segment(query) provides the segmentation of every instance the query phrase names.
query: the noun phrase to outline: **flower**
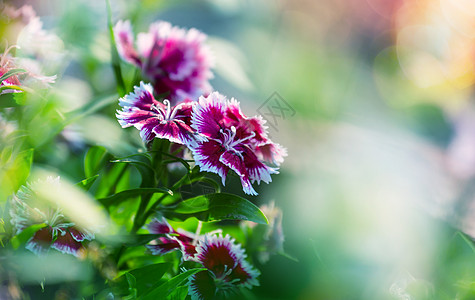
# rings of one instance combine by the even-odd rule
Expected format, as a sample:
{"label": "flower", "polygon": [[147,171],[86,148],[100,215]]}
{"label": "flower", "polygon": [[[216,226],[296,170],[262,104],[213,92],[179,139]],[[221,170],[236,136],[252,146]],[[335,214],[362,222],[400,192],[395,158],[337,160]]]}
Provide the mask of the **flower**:
{"label": "flower", "polygon": [[194,260],[207,269],[189,277],[188,288],[192,300],[197,300],[212,299],[217,296],[220,297],[225,297],[243,287],[249,288],[259,285],[257,278],[260,272],[252,267],[245,259],[247,257],[244,251],[239,244],[235,244],[235,240],[228,236],[206,234],[198,243]]}
{"label": "flower", "polygon": [[239,104],[235,99],[228,100],[218,92],[214,92],[207,97],[200,97],[198,104],[193,107],[191,126],[200,134],[206,137],[207,141],[198,143],[192,150],[195,161],[202,171],[212,172],[221,176],[223,185],[230,169],[239,175],[244,192],[251,195],[257,195],[250,181],[260,183],[261,180],[267,183],[272,182],[270,174],[277,174],[277,168],[266,166],[262,161],[281,163],[287,152],[279,145],[274,143],[268,138],[264,121],[261,117],[248,118],[241,112]]}
{"label": "flower", "polygon": [[122,108],[122,112],[118,110],[116,116],[120,124],[124,128],[132,126],[138,129],[144,142],[148,142],[155,138],[167,139],[172,142],[189,146],[192,146],[205,139],[195,134],[195,132],[191,127],[191,117],[192,107],[195,102],[186,100],[177,105],[172,107],[170,101],[166,99],[162,103],[154,99],[152,85],[141,82],[139,87],[134,87],[134,92],[127,95],[119,100],[119,104]]}
{"label": "flower", "polygon": [[161,255],[169,253],[176,250],[180,250],[183,254],[183,259],[188,260],[194,256],[196,252],[195,242],[198,236],[194,234],[181,229],[174,230],[164,217],[158,219],[156,218],[151,221],[148,226],[149,231],[153,234],[162,234],[166,235],[155,240],[150,244],[145,246],[155,255]]}
{"label": "flower", "polygon": [[134,46],[134,38],[130,21],[118,21],[114,28],[115,39],[119,54],[124,60],[141,68],[144,75],[152,81],[155,91],[159,94],[168,94],[167,98],[174,103],[189,98],[194,99],[203,94],[207,94],[212,90],[209,81],[213,76],[210,70],[211,62],[209,50],[203,43],[207,36],[194,28],[187,30],[173,26],[167,22],[160,21],[150,24],[149,32],[137,34],[137,50]]}
{"label": "flower", "polygon": [[[51,248],[55,249],[63,253],[71,254],[78,257],[84,249],[84,245],[82,243],[86,240],[92,240],[94,235],[86,230],[78,227],[74,223],[67,220],[59,207],[53,208],[40,201],[35,193],[33,185],[22,186],[13,197],[12,209],[10,210],[11,220],[17,235],[28,227],[38,224],[45,224],[45,226],[37,231],[28,241],[26,245],[27,249],[37,254],[42,254],[46,252]],[[50,185],[53,189],[60,184],[58,176],[57,178],[47,177],[46,184]],[[40,181],[35,184],[43,182]]]}
{"label": "flower", "polygon": [[[43,23],[30,5],[25,5],[18,9],[7,5],[2,12],[3,16],[14,22],[7,29],[6,35],[13,35],[10,39],[14,46],[7,47],[2,57],[0,65],[0,73],[3,75],[6,71],[16,68],[22,68],[27,71],[20,75],[10,77],[6,85],[24,85],[28,86],[37,84],[39,88],[47,88],[50,84],[55,82],[56,75],[50,76],[43,75],[45,71],[53,69],[53,66],[57,67],[58,63],[63,56],[62,52],[63,46],[62,40],[56,35],[43,29]],[[7,54],[8,52],[14,47],[18,49],[15,59]],[[13,90],[8,90],[8,92],[13,92]]]}

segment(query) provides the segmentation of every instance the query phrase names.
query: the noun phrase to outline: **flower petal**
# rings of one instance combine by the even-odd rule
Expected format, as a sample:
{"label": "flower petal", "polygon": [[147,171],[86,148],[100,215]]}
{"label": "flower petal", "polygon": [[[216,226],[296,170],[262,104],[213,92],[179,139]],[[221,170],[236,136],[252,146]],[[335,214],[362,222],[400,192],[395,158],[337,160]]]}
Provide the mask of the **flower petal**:
{"label": "flower petal", "polygon": [[36,254],[42,254],[46,252],[50,247],[53,239],[52,229],[48,226],[37,231],[33,236],[27,243],[25,247],[29,250]]}
{"label": "flower petal", "polygon": [[257,195],[257,193],[252,186],[250,181],[249,174],[244,161],[243,162],[243,157],[239,152],[226,151],[220,156],[219,161],[234,171],[239,175],[243,189],[246,194],[253,195]]}
{"label": "flower petal", "polygon": [[90,240],[94,239],[94,234],[91,233],[84,230],[80,230],[75,227],[71,227],[67,229],[75,241],[81,242],[85,240]]}
{"label": "flower petal", "polygon": [[151,232],[150,233],[156,234],[160,234],[175,233],[174,229],[171,226],[166,220],[163,216],[161,219],[154,218],[148,225],[147,229]]}
{"label": "flower petal", "polygon": [[141,60],[138,55],[134,47],[134,41],[132,29],[131,25],[129,20],[124,21],[120,20],[114,27],[113,32],[114,30],[114,35],[116,42],[117,49],[120,56],[126,61],[132,64],[136,65],[140,67],[142,64]]}
{"label": "flower petal", "polygon": [[220,162],[221,155],[224,151],[222,145],[215,141],[210,140],[207,142],[203,143],[192,149],[193,156],[197,165],[199,166],[201,171],[205,171],[214,173],[219,175],[222,179],[222,184],[225,185],[226,176],[229,170],[227,166]]}
{"label": "flower petal", "polygon": [[79,256],[79,250],[83,248],[82,243],[76,240],[68,229],[58,229],[58,232],[56,240],[54,242],[51,247],[63,253],[75,255],[73,256]]}
{"label": "flower petal", "polygon": [[259,159],[273,164],[279,166],[282,162],[283,164],[284,159],[287,155],[287,150],[279,144],[275,143],[274,143],[269,140],[268,142],[262,145],[256,147],[256,148],[255,152]]}
{"label": "flower petal", "polygon": [[225,115],[225,111],[227,103],[226,97],[222,95],[217,92],[213,92],[207,97],[199,97],[199,103],[193,107],[192,120],[192,127],[198,132],[208,137],[215,137],[221,135],[220,131],[224,126],[223,124]]}
{"label": "flower petal", "polygon": [[120,99],[119,100],[119,105],[124,108],[137,108],[143,110],[150,111],[151,105],[159,105],[164,106],[153,97],[153,89],[152,85],[148,83],[140,82],[140,85],[134,87],[134,92],[132,92]]}
{"label": "flower petal", "polygon": [[163,255],[171,252],[175,250],[180,250],[181,248],[181,244],[175,238],[167,236],[168,237],[161,237],[151,242],[150,244],[146,245],[146,247],[150,250],[153,255]]}

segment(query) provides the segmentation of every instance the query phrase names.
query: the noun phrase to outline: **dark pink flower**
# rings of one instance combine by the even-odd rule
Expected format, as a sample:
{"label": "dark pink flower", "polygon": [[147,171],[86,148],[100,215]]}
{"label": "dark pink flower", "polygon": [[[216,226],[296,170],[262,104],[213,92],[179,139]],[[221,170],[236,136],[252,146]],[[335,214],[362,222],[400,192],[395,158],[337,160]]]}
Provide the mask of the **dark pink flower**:
{"label": "dark pink flower", "polygon": [[149,231],[154,234],[164,234],[167,236],[160,237],[145,246],[155,255],[161,255],[169,253],[176,250],[180,250],[183,254],[183,259],[188,260],[195,255],[196,251],[195,243],[197,239],[196,235],[181,229],[174,230],[164,217],[160,219],[153,219],[148,226]]}
{"label": "dark pink flower", "polygon": [[[67,220],[59,207],[53,208],[38,200],[37,195],[32,186],[28,185],[20,188],[13,198],[12,208],[10,212],[11,218],[11,222],[14,226],[16,235],[28,227],[37,224],[45,224],[45,226],[37,231],[28,241],[26,245],[27,249],[37,254],[41,254],[46,252],[51,248],[55,249],[63,253],[71,254],[78,257],[84,249],[83,241],[94,239],[94,235],[86,230],[78,227],[73,223]],[[60,184],[59,177],[55,178],[48,177],[46,182],[53,187]]]}
{"label": "dark pink flower", "polygon": [[[268,139],[266,129],[263,125],[263,120],[259,117],[247,118],[240,110],[239,103],[233,99],[229,102],[224,95],[214,92],[207,97],[200,97],[199,102],[193,109],[192,126],[198,133],[206,137],[208,141],[200,143],[192,149],[194,158],[201,170],[215,173],[221,176],[223,185],[229,170],[233,170],[240,178],[245,194],[258,195],[250,183],[256,181],[260,184],[261,180],[267,183],[272,181],[271,174],[278,174],[277,169],[265,165],[262,161],[270,160],[280,163],[286,151],[278,145],[273,143]],[[265,145],[271,145],[275,148],[265,152],[261,151]]]}
{"label": "dark pink flower", "polygon": [[174,103],[188,98],[195,99],[204,94],[208,94],[212,90],[209,81],[213,76],[210,70],[211,62],[208,48],[203,44],[206,38],[204,34],[195,29],[186,30],[172,25],[167,22],[156,22],[151,24],[148,32],[137,34],[137,49],[134,45],[134,38],[130,21],[118,21],[114,28],[114,32],[118,51],[121,57],[126,61],[140,68],[145,76],[152,81],[155,91],[159,94],[163,94]]}
{"label": "dark pink flower", "polygon": [[119,100],[119,104],[122,108],[121,112],[118,110],[116,116],[121,126],[124,128],[133,126],[138,129],[144,142],[149,142],[154,138],[167,139],[171,142],[191,146],[197,145],[197,142],[205,139],[199,135],[195,134],[195,132],[191,127],[191,117],[192,107],[195,102],[186,100],[175,106],[171,106],[170,101],[164,99],[163,103],[156,100],[153,95],[153,89],[151,85],[141,82],[139,87],[135,87],[134,92],[127,95]]}
{"label": "dark pink flower", "polygon": [[228,234],[224,237],[221,235],[214,235],[206,234],[199,242],[196,248],[197,252],[193,259],[207,269],[190,277],[189,282],[189,294],[192,300],[214,299],[214,297],[225,297],[243,287],[250,288],[259,284],[257,278],[260,274],[258,270],[254,268],[245,260],[247,256],[239,244],[235,244],[234,240]]}

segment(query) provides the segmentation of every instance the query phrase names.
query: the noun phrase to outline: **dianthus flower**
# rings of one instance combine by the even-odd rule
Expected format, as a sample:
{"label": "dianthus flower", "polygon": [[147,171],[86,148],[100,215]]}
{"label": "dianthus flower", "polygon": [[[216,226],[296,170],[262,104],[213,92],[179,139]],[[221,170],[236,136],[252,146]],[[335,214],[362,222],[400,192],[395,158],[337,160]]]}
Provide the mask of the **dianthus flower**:
{"label": "dianthus flower", "polygon": [[273,162],[277,165],[282,162],[286,152],[281,146],[272,142],[267,136],[266,128],[261,117],[248,118],[241,112],[239,104],[235,99],[228,100],[218,92],[214,92],[207,97],[200,97],[198,104],[194,106],[192,117],[192,127],[200,134],[206,137],[207,141],[198,143],[192,150],[195,161],[202,171],[212,172],[221,175],[223,186],[229,170],[233,170],[240,178],[245,194],[257,195],[250,182],[261,181],[268,183],[272,181],[271,174],[278,174],[277,169],[264,164],[262,161]]}
{"label": "dianthus flower", "polygon": [[257,278],[260,274],[258,270],[254,268],[245,260],[247,256],[239,244],[235,244],[234,240],[228,234],[224,237],[221,235],[214,235],[206,234],[198,243],[194,260],[207,269],[189,277],[188,288],[192,300],[202,300],[226,297],[230,294],[238,291],[240,287],[250,288],[259,284]]}
{"label": "dianthus flower", "polygon": [[175,106],[171,106],[170,100],[164,99],[163,103],[156,100],[153,95],[153,87],[149,84],[145,84],[141,82],[139,87],[135,87],[134,92],[127,95],[119,100],[119,104],[122,108],[121,112],[118,110],[116,115],[121,126],[124,128],[133,126],[138,129],[144,142],[148,142],[155,138],[167,139],[171,142],[189,146],[196,145],[198,141],[204,140],[204,138],[196,134],[191,127],[191,117],[192,107],[196,102],[186,100]]}
{"label": "dianthus flower", "polygon": [[[78,227],[74,223],[67,220],[59,207],[54,208],[42,202],[37,196],[33,185],[22,186],[13,197],[12,208],[10,212],[11,218],[11,222],[15,229],[15,233],[18,234],[28,227],[37,224],[45,224],[45,226],[37,231],[28,241],[26,245],[27,249],[37,254],[41,254],[46,252],[51,248],[55,249],[63,253],[71,254],[78,257],[84,249],[83,242],[86,240],[92,240],[94,235],[86,230]],[[56,178],[48,177],[46,183],[53,188],[60,184],[59,177]]]}
{"label": "dianthus flower", "polygon": [[137,49],[134,45],[134,39],[130,21],[118,21],[114,28],[115,38],[119,55],[126,61],[140,68],[145,76],[152,82],[156,92],[165,95],[173,104],[187,98],[196,99],[201,95],[210,93],[211,89],[209,82],[213,75],[210,70],[211,64],[209,49],[203,44],[206,38],[204,34],[194,28],[187,30],[173,26],[167,22],[160,21],[151,24],[147,33],[140,33],[137,37]]}
{"label": "dianthus flower", "polygon": [[150,233],[155,234],[164,234],[164,236],[152,241],[151,243],[145,246],[155,255],[161,255],[169,253],[176,250],[180,250],[183,254],[183,259],[187,260],[191,258],[195,255],[196,251],[195,241],[197,240],[197,235],[179,228],[176,230],[167,222],[165,218],[161,217],[160,219],[153,219],[148,226]]}

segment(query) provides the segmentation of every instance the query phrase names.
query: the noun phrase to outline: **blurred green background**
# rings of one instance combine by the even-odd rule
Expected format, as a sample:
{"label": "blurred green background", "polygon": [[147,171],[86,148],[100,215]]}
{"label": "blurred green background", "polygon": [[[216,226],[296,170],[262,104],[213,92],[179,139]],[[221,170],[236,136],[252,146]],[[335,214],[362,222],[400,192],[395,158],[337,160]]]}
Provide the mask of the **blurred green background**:
{"label": "blurred green background", "polygon": [[[206,33],[216,62],[212,87],[221,93],[239,99],[246,115],[265,114],[272,139],[288,149],[288,156],[271,184],[258,186],[259,196],[252,199],[257,205],[275,201],[283,211],[284,249],[292,258],[277,255],[258,267],[261,271],[260,286],[251,291],[256,299],[475,299],[475,206],[473,185],[475,172],[475,116],[473,87],[475,79],[475,5],[469,0],[320,0],[240,1],[236,0],[178,1],[111,1],[113,20],[131,19],[135,33],[146,31],[149,23],[161,19],[186,28],[194,27]],[[115,82],[110,63],[105,1],[70,0],[11,1],[16,6],[27,3],[34,7],[47,29],[56,33],[63,41],[57,81],[47,103],[33,108],[18,126],[29,132],[26,143],[36,148],[35,162],[74,181],[82,180],[82,164],[86,146],[101,145],[117,156],[135,152],[141,142],[136,131],[121,129],[114,116],[116,101],[102,98],[115,92]],[[54,129],[63,116],[87,103],[98,108],[94,115],[74,119],[66,130],[58,134]],[[126,81],[133,81],[136,69],[124,63],[123,70]],[[223,191],[242,194],[239,184],[229,184]]]}

